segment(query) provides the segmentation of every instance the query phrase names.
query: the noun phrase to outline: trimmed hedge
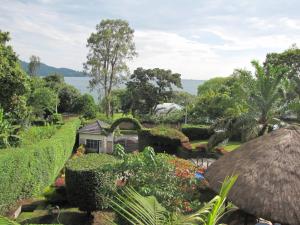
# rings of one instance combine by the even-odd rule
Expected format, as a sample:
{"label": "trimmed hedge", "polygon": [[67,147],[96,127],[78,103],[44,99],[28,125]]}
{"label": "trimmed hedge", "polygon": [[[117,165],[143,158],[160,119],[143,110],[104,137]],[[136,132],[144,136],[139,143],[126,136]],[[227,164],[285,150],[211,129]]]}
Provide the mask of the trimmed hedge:
{"label": "trimmed hedge", "polygon": [[139,145],[139,149],[143,149],[148,146],[150,146],[154,148],[155,152],[166,152],[170,154],[176,154],[178,147],[180,147],[182,142],[186,142],[190,140],[183,133],[176,129],[164,127],[154,127],[156,128],[148,129],[143,129],[138,131]]}
{"label": "trimmed hedge", "polygon": [[43,140],[27,147],[10,149],[0,151],[0,214],[4,214],[8,207],[20,199],[27,198],[40,194],[44,189],[54,181],[57,175],[64,165],[66,161],[71,155],[75,141],[77,127],[79,126],[80,122],[77,118],[69,121],[58,130],[51,138]]}
{"label": "trimmed hedge", "polygon": [[114,173],[114,168],[116,168],[119,161],[111,155],[105,154],[95,154],[88,154],[78,158],[72,159],[67,163],[66,168],[66,187],[68,199],[71,204],[79,208],[80,210],[89,212],[103,209],[108,207],[108,203],[105,198],[108,197],[116,190],[116,185],[117,173]]}
{"label": "trimmed hedge", "polygon": [[202,140],[207,139],[214,133],[212,129],[209,128],[211,127],[204,125],[183,125],[181,131],[182,129],[182,133],[184,133],[191,141],[196,140]]}
{"label": "trimmed hedge", "polygon": [[116,120],[112,123],[110,128],[108,130],[109,132],[113,132],[118,126],[120,124],[124,122],[128,123],[132,123],[134,127],[134,129],[139,130],[141,130],[143,127],[139,121],[137,119],[129,117],[123,117],[121,118],[120,118]]}

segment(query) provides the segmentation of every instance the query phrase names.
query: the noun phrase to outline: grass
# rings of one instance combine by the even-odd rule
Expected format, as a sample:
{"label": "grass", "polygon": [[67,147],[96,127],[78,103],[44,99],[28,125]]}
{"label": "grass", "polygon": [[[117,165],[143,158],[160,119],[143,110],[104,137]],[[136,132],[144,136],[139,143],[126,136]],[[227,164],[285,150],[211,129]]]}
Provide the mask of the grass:
{"label": "grass", "polygon": [[[237,148],[241,145],[241,142],[230,141],[225,145],[221,145],[222,148],[223,146],[225,150],[230,152],[231,151],[235,150]],[[194,149],[197,145],[202,144],[206,144],[208,143],[208,139],[206,140],[199,140],[191,141],[191,144]]]}
{"label": "grass", "polygon": [[231,151],[232,151],[238,148],[241,144],[241,142],[237,142],[229,141],[224,147],[225,150],[230,152]]}

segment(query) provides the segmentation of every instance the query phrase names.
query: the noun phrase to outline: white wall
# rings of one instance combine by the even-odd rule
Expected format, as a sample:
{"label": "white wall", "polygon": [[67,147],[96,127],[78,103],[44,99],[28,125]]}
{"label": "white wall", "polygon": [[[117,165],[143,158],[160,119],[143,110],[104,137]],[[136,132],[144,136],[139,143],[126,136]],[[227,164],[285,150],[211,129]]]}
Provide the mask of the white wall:
{"label": "white wall", "polygon": [[101,135],[99,134],[95,134],[79,133],[79,145],[81,144],[86,145],[86,141],[87,139],[94,140],[99,140],[101,141],[100,152],[107,153],[111,153],[112,151],[112,149],[107,149],[107,141],[109,141],[113,142],[113,134],[111,134],[108,136]]}

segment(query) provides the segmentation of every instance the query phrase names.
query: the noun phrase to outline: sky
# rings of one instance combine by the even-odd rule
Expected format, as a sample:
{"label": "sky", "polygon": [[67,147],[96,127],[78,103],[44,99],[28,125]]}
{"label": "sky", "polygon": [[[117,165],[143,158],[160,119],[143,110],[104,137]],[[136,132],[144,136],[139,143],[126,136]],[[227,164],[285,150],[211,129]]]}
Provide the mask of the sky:
{"label": "sky", "polygon": [[11,43],[21,59],[27,61],[31,55],[38,55],[43,63],[53,66],[81,70],[87,54],[86,41],[90,34],[95,31],[95,26],[103,19],[114,19],[118,18],[126,20],[135,31],[134,39],[138,56],[128,64],[132,72],[137,67],[170,69],[174,72],[179,73],[186,79],[198,79],[205,80],[217,76],[228,76],[237,68],[251,68],[250,62],[254,59],[263,61],[266,54],[270,52],[280,52],[290,47],[294,43],[300,46],[300,16],[299,12],[300,0],[167,0],[31,0],[0,0],[0,29],[11,33]]}

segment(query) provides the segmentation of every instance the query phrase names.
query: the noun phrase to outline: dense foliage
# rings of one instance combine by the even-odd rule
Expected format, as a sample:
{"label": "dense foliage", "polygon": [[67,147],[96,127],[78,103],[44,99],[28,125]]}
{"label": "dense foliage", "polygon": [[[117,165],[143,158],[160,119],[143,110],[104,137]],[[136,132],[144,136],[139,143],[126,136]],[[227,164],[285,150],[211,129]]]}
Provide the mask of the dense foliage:
{"label": "dense foliage", "polygon": [[16,201],[23,198],[27,198],[41,193],[45,187],[49,185],[53,182],[57,175],[64,165],[66,160],[70,157],[75,142],[76,130],[79,124],[79,119],[75,119],[69,121],[64,125],[50,138],[39,141],[35,144],[20,148],[3,150],[0,151],[0,188],[1,192],[0,199],[0,213],[3,214],[8,207]]}
{"label": "dense foliage", "polygon": [[29,80],[24,71],[20,68],[17,56],[12,47],[7,44],[10,39],[9,37],[9,33],[0,31],[0,88],[1,86],[0,95],[0,103],[4,111],[13,123],[20,123],[24,121],[28,115],[26,104],[26,95],[29,90]]}
{"label": "dense foliage", "polygon": [[157,68],[153,69],[149,69],[137,68],[130,77],[130,80],[126,83],[127,91],[125,94],[127,101],[124,101],[122,108],[125,113],[131,112],[133,114],[152,114],[155,106],[161,102],[167,101],[171,99],[173,92],[173,86],[181,88],[181,75],[177,73],[174,73],[170,70],[166,70]]}
{"label": "dense foliage", "polygon": [[77,206],[81,210],[90,212],[96,210],[100,210],[108,207],[107,197],[111,196],[116,189],[116,184],[117,174],[114,169],[117,167],[118,160],[112,156],[107,154],[89,154],[78,158],[72,159],[67,163],[66,168],[66,186],[68,198],[71,204]]}
{"label": "dense foliage", "polygon": [[194,175],[197,169],[191,162],[165,154],[155,154],[151,148],[145,148],[144,152],[137,154],[128,154],[121,166],[121,171],[126,171],[129,176],[127,184],[135,189],[141,194],[145,196],[154,195],[162,205],[168,209],[175,211],[178,210],[184,212],[188,212],[198,208],[199,206],[199,188],[203,187],[202,183],[194,178]]}

